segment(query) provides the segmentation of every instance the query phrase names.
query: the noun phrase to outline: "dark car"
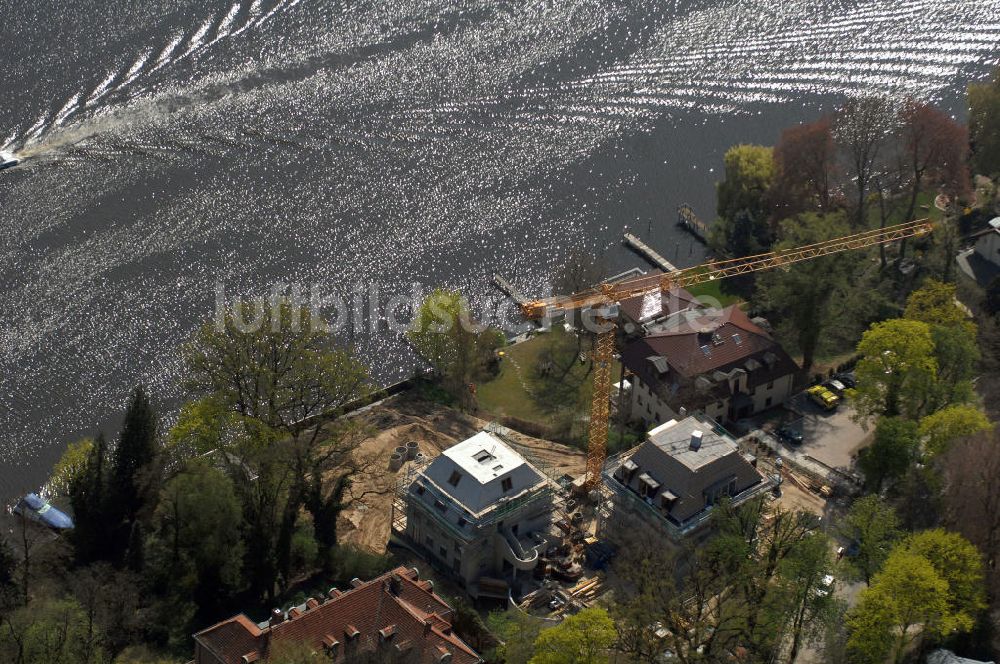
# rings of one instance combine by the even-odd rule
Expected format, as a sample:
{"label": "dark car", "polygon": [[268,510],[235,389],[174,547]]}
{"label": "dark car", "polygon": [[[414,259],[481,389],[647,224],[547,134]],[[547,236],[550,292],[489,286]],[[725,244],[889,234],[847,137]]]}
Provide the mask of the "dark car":
{"label": "dark car", "polygon": [[785,426],[778,429],[776,433],[777,437],[782,441],[788,444],[797,446],[802,444],[804,437],[801,432],[788,426]]}
{"label": "dark car", "polygon": [[843,397],[845,392],[849,387],[844,382],[837,378],[832,378],[823,383],[824,386],[838,396]]}
{"label": "dark car", "polygon": [[846,372],[842,373],[836,374],[833,378],[844,384],[847,388],[852,389],[856,388],[857,384],[856,377],[853,372]]}

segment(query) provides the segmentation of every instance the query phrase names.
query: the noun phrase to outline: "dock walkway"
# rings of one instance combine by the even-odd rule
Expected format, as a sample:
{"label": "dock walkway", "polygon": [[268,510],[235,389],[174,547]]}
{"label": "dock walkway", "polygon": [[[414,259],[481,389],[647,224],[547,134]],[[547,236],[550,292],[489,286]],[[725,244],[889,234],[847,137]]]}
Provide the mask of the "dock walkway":
{"label": "dock walkway", "polygon": [[678,206],[677,210],[678,214],[677,225],[687,230],[698,239],[703,242],[707,242],[709,230],[708,225],[697,217],[692,207],[686,203]]}
{"label": "dock walkway", "polygon": [[624,244],[642,256],[653,265],[659,268],[665,272],[673,272],[678,269],[657,252],[646,244],[639,238],[631,233],[625,232],[623,239]]}
{"label": "dock walkway", "polygon": [[527,297],[517,289],[509,282],[498,274],[494,274],[493,277],[494,284],[503,292],[511,298],[518,306],[522,306],[529,301]]}

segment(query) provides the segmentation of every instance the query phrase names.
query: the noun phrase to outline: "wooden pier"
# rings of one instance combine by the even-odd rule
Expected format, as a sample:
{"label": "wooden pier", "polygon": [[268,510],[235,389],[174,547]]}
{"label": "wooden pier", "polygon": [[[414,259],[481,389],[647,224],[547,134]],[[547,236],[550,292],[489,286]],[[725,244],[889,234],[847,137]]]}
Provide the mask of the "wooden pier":
{"label": "wooden pier", "polygon": [[646,244],[636,236],[625,231],[623,239],[624,244],[642,256],[653,265],[659,268],[665,272],[672,272],[678,269],[657,252]]}
{"label": "wooden pier", "polygon": [[518,306],[522,306],[530,300],[506,280],[498,274],[494,274],[493,277],[494,284],[503,292],[511,298]]}
{"label": "wooden pier", "polygon": [[707,242],[709,231],[708,225],[696,216],[691,206],[685,203],[678,206],[678,214],[677,225],[682,228],[688,231],[698,239],[703,242]]}

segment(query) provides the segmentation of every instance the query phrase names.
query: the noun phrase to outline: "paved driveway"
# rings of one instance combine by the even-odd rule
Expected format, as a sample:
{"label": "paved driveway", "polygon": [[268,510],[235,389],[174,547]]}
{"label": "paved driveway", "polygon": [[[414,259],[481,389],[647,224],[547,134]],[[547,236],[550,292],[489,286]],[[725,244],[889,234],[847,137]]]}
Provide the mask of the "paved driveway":
{"label": "paved driveway", "polygon": [[858,450],[870,441],[871,431],[866,432],[850,418],[855,413],[849,403],[843,403],[833,412],[823,411],[803,394],[798,394],[790,401],[790,405],[803,416],[793,412],[792,426],[800,430],[804,437],[803,444],[795,449],[829,467],[848,472],[852,465],[852,458]]}

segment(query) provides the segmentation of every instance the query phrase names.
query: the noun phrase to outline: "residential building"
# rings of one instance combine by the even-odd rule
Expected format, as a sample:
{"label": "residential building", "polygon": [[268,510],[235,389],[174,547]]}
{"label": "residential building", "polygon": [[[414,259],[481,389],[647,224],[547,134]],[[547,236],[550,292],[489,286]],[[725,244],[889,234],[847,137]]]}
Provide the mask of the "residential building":
{"label": "residential building", "polygon": [[652,532],[677,540],[693,533],[705,524],[713,506],[726,496],[737,505],[771,487],[770,481],[757,470],[755,457],[741,452],[735,440],[717,423],[702,415],[693,415],[680,420],[671,420],[649,431],[646,440],[635,448],[610,458],[605,466],[602,482],[610,495],[610,511],[602,521],[601,534],[612,541],[634,539],[643,527],[650,527]]}
{"label": "residential building", "polygon": [[701,412],[716,420],[726,422],[748,417],[784,402],[793,392],[794,377],[799,368],[765,328],[766,322],[760,319],[751,320],[736,304],[722,309],[686,308],[652,325],[646,325],[638,336],[624,338],[621,356],[622,365],[632,374],[631,401],[628,412],[631,418],[641,420],[649,426],[684,417],[688,413]]}
{"label": "residential building", "polygon": [[434,592],[432,582],[420,580],[417,569],[401,567],[371,581],[352,580],[352,588],[343,591],[333,588],[322,598],[310,598],[303,605],[284,611],[275,609],[269,621],[257,624],[242,613],[195,634],[195,658],[191,664],[237,664],[264,663],[285,644],[304,644],[320,656],[317,661],[341,662],[395,662],[399,664],[474,664],[483,661],[452,629],[450,622],[453,612],[450,606]]}
{"label": "residential building", "polygon": [[975,251],[979,256],[997,266],[1000,267],[1000,216],[991,220],[987,229],[980,232],[976,235]]}
{"label": "residential building", "polygon": [[540,551],[546,545],[553,512],[553,498],[557,488],[553,482],[520,455],[495,433],[483,431],[446,450],[420,471],[407,490],[405,535],[436,567],[448,572],[474,597],[498,597],[506,599],[508,585],[537,566]]}

